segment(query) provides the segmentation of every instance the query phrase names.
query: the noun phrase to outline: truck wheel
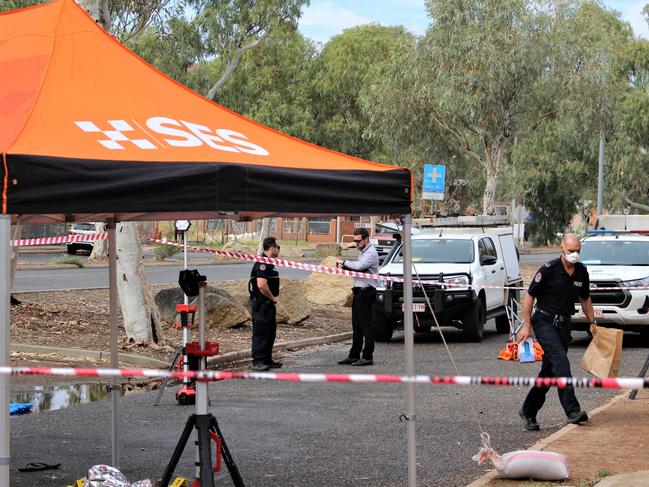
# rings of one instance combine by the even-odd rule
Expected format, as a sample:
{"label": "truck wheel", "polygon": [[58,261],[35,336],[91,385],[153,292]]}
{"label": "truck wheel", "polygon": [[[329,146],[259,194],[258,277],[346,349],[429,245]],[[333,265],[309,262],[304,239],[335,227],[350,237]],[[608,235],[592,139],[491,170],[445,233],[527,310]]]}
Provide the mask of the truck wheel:
{"label": "truck wheel", "polygon": [[374,338],[377,342],[390,342],[393,334],[393,324],[391,319],[377,306],[373,306],[371,321]]}
{"label": "truck wheel", "polygon": [[463,324],[462,331],[464,339],[471,342],[481,342],[484,334],[485,314],[485,308],[482,299],[477,299],[463,315],[462,324]]}
{"label": "truck wheel", "polygon": [[[510,325],[509,320],[507,314],[505,314],[495,318],[496,329],[497,333],[509,333],[510,329]],[[516,301],[518,301],[518,291],[510,291],[508,301],[508,305],[516,316],[518,311]]]}

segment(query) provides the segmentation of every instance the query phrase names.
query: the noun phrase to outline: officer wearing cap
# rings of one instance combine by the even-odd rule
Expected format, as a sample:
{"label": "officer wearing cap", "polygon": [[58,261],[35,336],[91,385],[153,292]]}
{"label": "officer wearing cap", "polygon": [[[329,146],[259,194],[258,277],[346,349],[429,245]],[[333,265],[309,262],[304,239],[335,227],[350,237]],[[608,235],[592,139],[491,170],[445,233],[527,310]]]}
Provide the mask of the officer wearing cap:
{"label": "officer wearing cap", "polygon": [[[568,377],[572,376],[567,351],[571,338],[571,315],[575,313],[574,303],[579,300],[586,316],[591,323],[590,328],[592,334],[597,333],[593,307],[589,292],[589,275],[585,266],[579,262],[581,246],[579,238],[573,234],[566,234],[561,242],[561,257],[550,261],[538,270],[530,285],[523,304],[523,326],[517,337],[522,343],[532,335],[532,330],[544,351],[542,366],[538,377]],[[519,413],[524,422],[526,429],[534,431],[540,429],[536,416],[544,403],[549,387],[533,387],[529,392]],[[558,389],[559,400],[570,423],[580,423],[588,420],[587,413],[581,409],[572,386]]]}
{"label": "officer wearing cap", "polygon": [[[276,335],[277,326],[276,319],[276,306],[278,299],[280,284],[279,275],[273,264],[261,262],[256,262],[251,271],[249,283],[249,288],[251,303],[253,328],[252,343],[252,350],[253,370],[262,371],[282,367],[282,363],[274,361],[272,357],[272,351]],[[270,258],[277,258],[281,249],[274,237],[266,237],[263,242],[263,256]]]}

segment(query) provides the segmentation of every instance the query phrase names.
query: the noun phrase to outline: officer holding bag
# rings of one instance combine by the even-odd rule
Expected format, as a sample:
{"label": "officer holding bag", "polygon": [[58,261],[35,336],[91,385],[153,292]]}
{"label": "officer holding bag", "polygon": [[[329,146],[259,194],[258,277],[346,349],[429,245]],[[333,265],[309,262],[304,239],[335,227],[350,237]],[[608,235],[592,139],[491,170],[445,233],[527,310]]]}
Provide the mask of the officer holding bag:
{"label": "officer holding bag", "polygon": [[[589,291],[589,276],[586,267],[579,262],[581,246],[579,238],[573,234],[565,234],[561,244],[561,257],[548,262],[538,270],[530,285],[523,304],[523,316],[524,324],[518,336],[521,343],[534,334],[544,350],[541,369],[537,377],[572,377],[570,364],[567,354],[568,346],[571,340],[571,317],[575,312],[574,303],[580,299],[582,309],[590,323],[591,333],[596,334],[596,326],[593,307]],[[544,403],[549,387],[533,387],[529,392],[519,413],[525,424],[526,429],[535,431],[540,429],[536,416]],[[580,423],[588,420],[587,413],[581,409],[572,386],[558,389],[560,402],[570,423]]]}

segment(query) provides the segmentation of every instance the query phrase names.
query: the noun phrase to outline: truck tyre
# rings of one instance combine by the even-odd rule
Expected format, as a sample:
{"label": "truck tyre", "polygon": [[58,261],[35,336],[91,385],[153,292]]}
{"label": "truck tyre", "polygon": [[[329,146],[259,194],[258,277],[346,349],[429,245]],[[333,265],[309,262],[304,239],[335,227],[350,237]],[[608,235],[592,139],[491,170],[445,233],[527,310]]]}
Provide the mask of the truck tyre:
{"label": "truck tyre", "polygon": [[[496,332],[502,334],[510,332],[510,325],[509,320],[507,314],[504,314],[495,318]],[[518,291],[513,291],[511,289],[508,298],[508,306],[512,309],[515,316],[517,315],[518,308],[516,303],[518,300]]]}
{"label": "truck tyre", "polygon": [[479,298],[470,305],[465,313],[464,313],[462,321],[462,331],[464,339],[471,342],[478,342],[482,341],[484,333],[485,315],[486,315],[485,308],[483,301]]}
{"label": "truck tyre", "polygon": [[372,315],[371,319],[372,329],[375,341],[380,342],[390,342],[393,334],[393,325],[392,321],[378,306],[374,305],[372,308]]}

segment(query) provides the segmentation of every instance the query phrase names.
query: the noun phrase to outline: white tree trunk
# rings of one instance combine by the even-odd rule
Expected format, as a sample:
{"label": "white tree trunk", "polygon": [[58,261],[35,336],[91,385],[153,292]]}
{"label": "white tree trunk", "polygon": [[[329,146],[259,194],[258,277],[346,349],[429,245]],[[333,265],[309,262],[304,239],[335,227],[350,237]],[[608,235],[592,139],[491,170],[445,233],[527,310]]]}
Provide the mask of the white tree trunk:
{"label": "white tree trunk", "polygon": [[493,215],[495,212],[495,200],[497,184],[501,169],[501,161],[505,146],[505,140],[493,144],[490,149],[485,151],[484,166],[486,170],[486,182],[483,194],[483,215]]}
{"label": "white tree trunk", "polygon": [[262,218],[262,227],[259,236],[259,242],[257,254],[262,256],[263,252],[263,240],[267,237],[269,237],[271,233],[271,229],[272,225],[271,226],[272,218]]}
{"label": "white tree trunk", "polygon": [[[107,259],[108,255],[108,240],[96,240],[93,244],[93,249],[88,259],[88,262],[102,261]],[[95,233],[104,233],[107,231],[105,223],[95,223]]]}
{"label": "white tree trunk", "polygon": [[497,183],[497,177],[495,174],[488,172],[484,191],[483,196],[483,215],[489,215],[494,214],[495,206],[495,194]]}
{"label": "white tree trunk", "polygon": [[110,12],[108,6],[108,0],[79,0],[79,2],[89,14],[105,31],[110,33],[111,27],[111,23]]}
{"label": "white tree trunk", "polygon": [[145,275],[141,245],[135,223],[122,223],[117,225],[116,235],[117,257],[118,291],[126,335],[128,339],[138,343],[146,344],[161,341],[162,335],[160,313]]}
{"label": "white tree trunk", "polygon": [[[15,278],[16,271],[20,248],[14,245],[11,249],[12,250],[11,257],[10,280],[10,289],[12,289]],[[14,230],[12,236],[12,240],[20,240],[22,233],[22,224],[16,223],[14,226]]]}

